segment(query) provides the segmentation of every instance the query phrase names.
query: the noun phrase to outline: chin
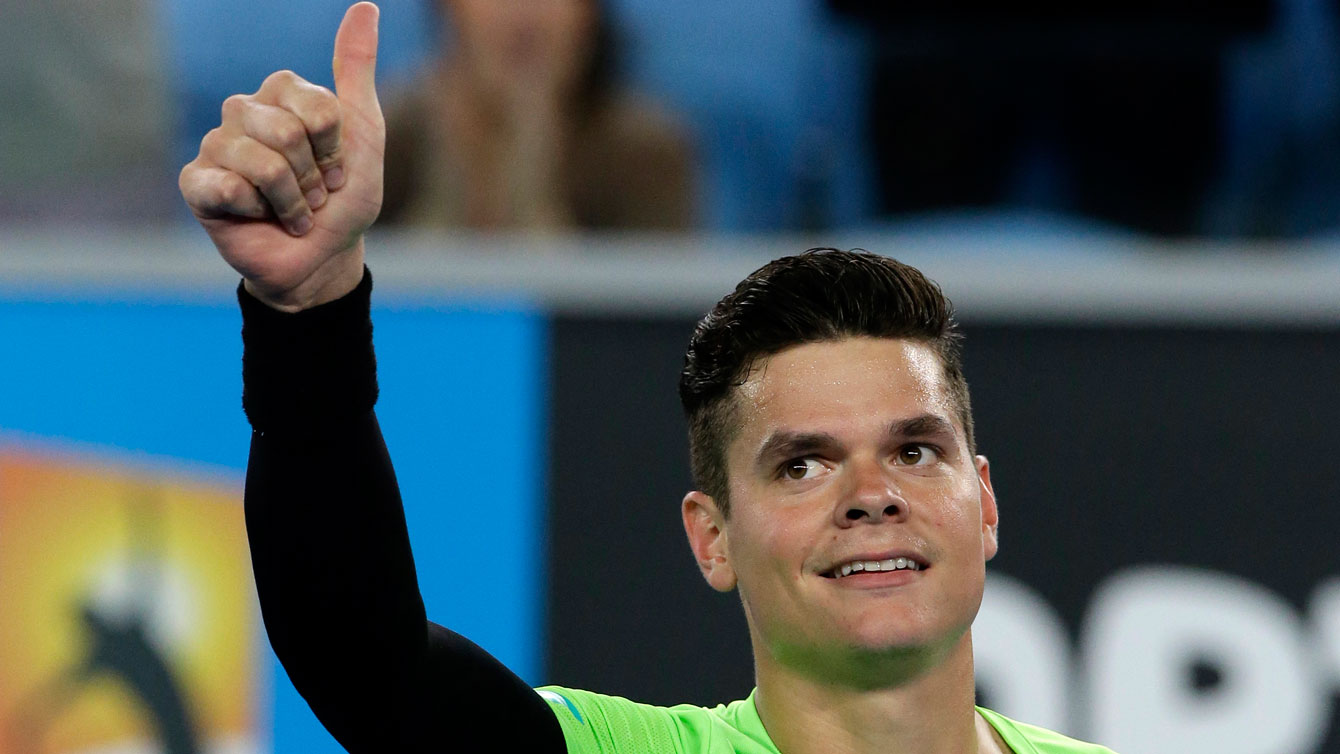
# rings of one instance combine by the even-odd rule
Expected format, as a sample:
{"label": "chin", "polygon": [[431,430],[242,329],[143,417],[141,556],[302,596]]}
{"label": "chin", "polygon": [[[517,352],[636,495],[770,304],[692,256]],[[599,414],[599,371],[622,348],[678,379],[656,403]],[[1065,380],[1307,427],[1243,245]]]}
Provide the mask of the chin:
{"label": "chin", "polygon": [[866,656],[873,660],[883,657],[895,659],[924,654],[941,655],[957,645],[967,634],[971,622],[955,621],[949,624],[941,621],[916,620],[917,616],[900,616],[896,620],[884,613],[847,627],[839,641],[850,652]]}
{"label": "chin", "polygon": [[942,643],[942,639],[934,632],[918,628],[881,626],[864,631],[860,631],[848,637],[845,643],[850,651],[876,655],[885,654],[896,655],[919,651]]}

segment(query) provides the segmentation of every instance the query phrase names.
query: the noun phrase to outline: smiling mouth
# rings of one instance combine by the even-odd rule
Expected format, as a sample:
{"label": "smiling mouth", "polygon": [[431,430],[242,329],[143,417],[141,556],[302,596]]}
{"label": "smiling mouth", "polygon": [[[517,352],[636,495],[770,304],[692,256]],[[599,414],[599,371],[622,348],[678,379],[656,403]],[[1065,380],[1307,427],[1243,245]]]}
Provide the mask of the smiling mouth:
{"label": "smiling mouth", "polygon": [[882,560],[852,561],[842,564],[820,574],[824,578],[837,579],[845,578],[854,574],[878,572],[903,571],[919,571],[927,569],[929,565],[912,558],[900,557]]}

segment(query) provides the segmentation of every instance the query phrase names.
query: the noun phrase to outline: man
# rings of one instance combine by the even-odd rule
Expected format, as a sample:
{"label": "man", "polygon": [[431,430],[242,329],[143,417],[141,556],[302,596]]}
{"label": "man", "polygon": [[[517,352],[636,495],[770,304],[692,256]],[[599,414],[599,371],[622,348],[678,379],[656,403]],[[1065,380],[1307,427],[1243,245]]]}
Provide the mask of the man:
{"label": "man", "polygon": [[922,754],[1106,752],[974,707],[971,624],[981,601],[985,563],[996,551],[997,510],[987,460],[973,452],[971,415],[950,310],[939,289],[914,269],[873,255],[830,251],[777,260],[754,274],[702,321],[692,341],[681,386],[698,486],[681,503],[685,528],[699,567],[714,589],[739,589],[753,640],[758,688],[749,698],[711,710],[689,706],[662,708],[555,686],[535,692],[471,642],[425,619],[393,473],[373,414],[376,388],[362,235],[380,208],[384,128],[374,86],[377,9],[361,2],[350,9],[335,39],[335,95],[285,72],[270,77],[256,94],[227,100],[222,121],[180,175],[182,192],[226,260],[243,275],[245,405],[254,430],[245,504],[259,594],[271,642],[297,687],[332,734],[351,751],[455,749],[543,752],[912,752]]}

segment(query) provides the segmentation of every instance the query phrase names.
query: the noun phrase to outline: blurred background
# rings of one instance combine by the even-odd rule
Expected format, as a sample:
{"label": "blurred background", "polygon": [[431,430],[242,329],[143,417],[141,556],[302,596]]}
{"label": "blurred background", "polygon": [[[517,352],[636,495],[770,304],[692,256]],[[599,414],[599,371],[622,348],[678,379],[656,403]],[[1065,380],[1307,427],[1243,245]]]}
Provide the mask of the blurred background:
{"label": "blurred background", "polygon": [[[695,318],[763,261],[813,246],[862,247],[914,263],[940,282],[960,310],[979,433],[1002,503],[1002,544],[975,633],[981,701],[1009,715],[1103,742],[1124,754],[1340,754],[1340,558],[1337,553],[1340,418],[1340,2],[1094,2],[1062,12],[1034,2],[877,5],[836,0],[682,0],[383,0],[379,84],[388,123],[387,205],[370,241],[382,390],[378,411],[399,472],[429,616],[478,640],[531,682],[577,686],[661,704],[719,704],[752,688],[748,641],[737,601],[703,586],[684,544],[676,507],[691,480],[674,386]],[[253,91],[279,68],[330,86],[331,41],[346,4],[327,0],[57,0],[4,4],[0,59],[0,485],[0,753],[339,751],[286,681],[260,630],[240,512],[248,433],[241,411],[235,282],[176,193],[176,177],[230,94]],[[530,567],[463,577],[461,564],[492,561]]]}

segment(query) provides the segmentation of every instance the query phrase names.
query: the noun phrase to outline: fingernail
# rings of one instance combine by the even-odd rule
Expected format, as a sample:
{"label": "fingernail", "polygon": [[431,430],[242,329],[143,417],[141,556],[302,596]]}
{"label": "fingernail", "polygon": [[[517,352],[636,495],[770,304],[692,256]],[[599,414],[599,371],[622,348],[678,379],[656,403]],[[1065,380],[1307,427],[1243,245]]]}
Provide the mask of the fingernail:
{"label": "fingernail", "polygon": [[325,173],[324,178],[327,188],[333,190],[338,188],[344,183],[344,175],[342,167],[335,167]]}
{"label": "fingernail", "polygon": [[326,199],[326,191],[319,187],[315,187],[308,192],[305,197],[308,204],[312,209],[316,209],[323,205]]}
{"label": "fingernail", "polygon": [[310,231],[313,223],[312,218],[308,215],[302,215],[291,223],[291,230],[296,235],[303,235]]}

